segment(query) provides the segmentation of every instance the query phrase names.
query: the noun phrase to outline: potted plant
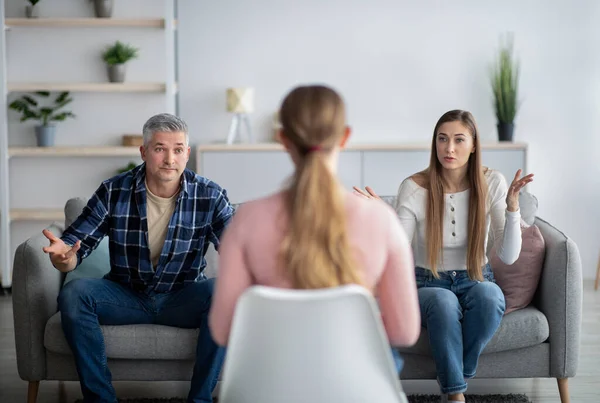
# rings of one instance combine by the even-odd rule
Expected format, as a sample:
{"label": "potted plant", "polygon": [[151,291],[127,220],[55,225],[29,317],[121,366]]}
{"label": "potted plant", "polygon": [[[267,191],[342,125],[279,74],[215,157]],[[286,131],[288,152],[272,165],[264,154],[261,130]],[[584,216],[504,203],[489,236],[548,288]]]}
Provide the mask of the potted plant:
{"label": "potted plant", "polygon": [[494,98],[495,113],[497,118],[497,128],[499,141],[512,141],[514,132],[514,125],[515,117],[519,108],[518,91],[519,72],[520,68],[518,61],[516,61],[513,55],[513,40],[511,35],[504,46],[501,46],[496,63],[492,69],[491,82]]}
{"label": "potted plant", "polygon": [[26,5],[25,9],[25,13],[27,18],[37,18],[38,16],[38,9],[35,5],[41,0],[26,0],[31,4]]}
{"label": "potted plant", "polygon": [[135,163],[137,162],[131,161],[126,166],[122,167],[117,170],[117,174],[123,173],[129,171],[133,169],[139,164]]}
{"label": "potted plant", "polygon": [[69,96],[69,92],[61,92],[54,100],[53,105],[49,106],[40,106],[39,102],[33,97],[36,96],[46,98],[50,97],[50,92],[46,91],[39,91],[28,95],[24,95],[10,104],[9,108],[19,112],[23,115],[20,120],[22,122],[32,119],[37,120],[41,123],[35,127],[35,131],[37,139],[37,145],[40,147],[49,147],[54,145],[54,139],[56,128],[53,122],[58,122],[63,121],[70,117],[75,117],[74,113],[67,111],[59,111],[73,100]]}
{"label": "potted plant", "polygon": [[97,18],[111,18],[112,14],[114,0],[89,0],[94,3],[94,8],[95,14]]}
{"label": "potted plant", "polygon": [[108,77],[110,82],[124,82],[126,69],[124,64],[130,60],[138,57],[138,49],[118,41],[116,43],[106,48],[102,56],[103,59],[107,66]]}

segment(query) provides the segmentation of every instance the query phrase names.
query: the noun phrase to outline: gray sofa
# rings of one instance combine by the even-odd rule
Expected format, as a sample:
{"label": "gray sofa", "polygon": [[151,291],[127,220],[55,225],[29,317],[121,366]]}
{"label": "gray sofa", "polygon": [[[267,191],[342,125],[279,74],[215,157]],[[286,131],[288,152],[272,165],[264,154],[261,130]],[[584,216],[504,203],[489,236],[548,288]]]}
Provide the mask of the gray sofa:
{"label": "gray sofa", "polygon": [[[578,362],[582,299],[582,276],[579,252],[574,242],[558,229],[535,215],[536,206],[522,203],[522,213],[538,226],[545,240],[546,248],[544,268],[535,299],[531,306],[505,316],[498,331],[483,353],[477,373],[477,378],[525,378],[548,377],[557,378],[562,402],[568,402],[568,378],[575,376]],[[35,402],[39,381],[46,380],[74,381],[78,379],[71,353],[63,334],[57,309],[57,298],[65,276],[54,269],[41,248],[48,244],[41,231],[18,246],[14,261],[13,284],[13,304],[18,370],[21,378],[30,382],[28,403]],[[115,381],[137,380],[154,381],[185,381],[191,379],[197,331],[154,325],[103,326],[109,364]],[[425,329],[414,347],[401,350],[406,364],[401,379],[435,379],[435,367],[430,352]],[[211,277],[216,275],[217,254],[211,246],[207,255],[207,274]],[[63,224],[55,223],[49,227],[57,235],[62,234]],[[169,341],[173,339],[179,340],[176,347]],[[394,198],[386,198],[387,202],[394,204]]]}

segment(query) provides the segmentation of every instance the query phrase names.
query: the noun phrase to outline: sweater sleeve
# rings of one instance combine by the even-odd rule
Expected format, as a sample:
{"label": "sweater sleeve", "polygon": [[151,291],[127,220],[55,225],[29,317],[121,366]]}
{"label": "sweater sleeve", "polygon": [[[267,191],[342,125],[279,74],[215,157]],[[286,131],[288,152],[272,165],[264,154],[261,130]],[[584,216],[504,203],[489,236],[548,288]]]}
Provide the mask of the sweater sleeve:
{"label": "sweater sleeve", "polygon": [[390,343],[394,346],[410,346],[417,342],[420,332],[421,322],[411,245],[405,233],[393,213],[389,208],[388,231],[387,257],[384,270],[377,286],[377,293],[383,321]]}
{"label": "sweater sleeve", "polygon": [[223,233],[219,251],[219,268],[209,316],[209,325],[212,336],[216,343],[222,346],[227,346],[236,305],[238,300],[245,290],[253,284],[253,279],[245,258],[243,237],[245,209],[240,207]]}
{"label": "sweater sleeve", "polygon": [[491,226],[491,232],[493,237],[497,255],[505,264],[510,265],[514,263],[519,257],[522,243],[520,223],[520,210],[513,212],[507,211],[506,199],[508,188],[505,178],[499,172],[492,172],[489,183]]}
{"label": "sweater sleeve", "polygon": [[408,239],[409,243],[412,242],[416,230],[417,222],[417,216],[414,207],[413,198],[414,190],[408,177],[401,184],[398,191],[397,199],[395,209],[405,234]]}

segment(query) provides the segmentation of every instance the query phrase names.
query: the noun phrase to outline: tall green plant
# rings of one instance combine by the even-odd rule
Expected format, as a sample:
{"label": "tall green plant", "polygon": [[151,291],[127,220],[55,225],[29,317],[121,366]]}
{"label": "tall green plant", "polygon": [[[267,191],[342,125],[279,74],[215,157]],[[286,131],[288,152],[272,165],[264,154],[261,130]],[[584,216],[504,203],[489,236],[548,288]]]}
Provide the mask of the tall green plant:
{"label": "tall green plant", "polygon": [[110,66],[119,64],[123,64],[130,60],[138,57],[138,49],[130,45],[124,44],[118,40],[116,43],[106,48],[102,56],[103,60]]}
{"label": "tall green plant", "polygon": [[498,123],[513,123],[519,108],[518,91],[519,72],[520,68],[519,62],[514,58],[513,51],[513,37],[509,36],[503,46],[501,46],[496,62],[492,69],[491,82],[494,98],[495,113],[497,117]]}
{"label": "tall green plant", "polygon": [[24,95],[20,98],[13,101],[9,106],[10,109],[20,112],[22,115],[20,121],[23,122],[31,119],[39,121],[43,126],[47,126],[54,121],[63,121],[70,117],[74,118],[75,116],[72,112],[59,110],[74,100],[69,97],[69,92],[62,92],[55,98],[53,106],[40,106],[39,102],[33,96],[47,98],[51,95],[49,91],[38,91],[29,95]]}

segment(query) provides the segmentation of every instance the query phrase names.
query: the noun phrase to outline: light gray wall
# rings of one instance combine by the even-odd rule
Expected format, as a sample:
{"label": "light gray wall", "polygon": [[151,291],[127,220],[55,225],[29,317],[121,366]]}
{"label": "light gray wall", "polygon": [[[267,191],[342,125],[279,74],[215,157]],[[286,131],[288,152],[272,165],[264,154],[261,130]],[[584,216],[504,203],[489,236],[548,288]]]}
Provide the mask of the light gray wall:
{"label": "light gray wall", "polygon": [[[516,50],[522,62],[521,94],[522,108],[517,118],[516,140],[529,143],[529,168],[537,177],[529,189],[539,197],[539,214],[557,226],[576,241],[581,251],[586,278],[593,277],[600,247],[600,123],[597,117],[600,106],[600,67],[597,40],[600,36],[600,3],[593,0],[579,0],[576,6],[569,0],[483,1],[335,0],[282,1],[278,0],[222,0],[217,2],[181,0],[179,4],[179,32],[180,114],[190,123],[193,143],[224,141],[231,117],[225,112],[225,88],[232,86],[254,86],[256,93],[256,110],[251,119],[256,136],[265,141],[271,137],[270,122],[284,93],[297,83],[322,82],[335,86],[346,97],[355,142],[428,141],[437,117],[450,108],[463,108],[472,111],[477,119],[484,139],[495,140],[496,134],[487,71],[497,48],[499,35],[507,30],[515,32]],[[402,178],[391,177],[391,181],[400,182]]]}
{"label": "light gray wall", "polygon": [[[537,175],[530,189],[540,198],[540,214],[575,239],[581,250],[586,278],[593,276],[600,249],[600,123],[597,112],[600,108],[600,64],[596,42],[600,34],[600,3],[593,0],[578,0],[576,8],[570,0],[543,0],[488,2],[464,0],[458,2],[393,0],[295,0],[225,0],[215,1],[179,0],[179,61],[180,113],[190,124],[192,144],[224,141],[231,117],[225,112],[225,88],[232,86],[252,86],[256,88],[256,111],[251,118],[256,136],[264,141],[271,137],[271,118],[285,92],[298,83],[323,82],[336,86],[346,98],[355,142],[428,141],[436,118],[450,108],[470,109],[476,116],[484,139],[495,140],[495,121],[491,107],[487,71],[502,32],[515,31],[516,49],[522,61],[521,91],[523,104],[517,119],[516,140],[529,143],[529,169]],[[164,80],[163,34],[160,30],[111,28],[45,28],[37,30],[20,28],[8,32],[8,80],[106,80],[98,52],[107,44],[119,38],[141,47],[141,59],[129,62],[128,78],[133,81]],[[14,207],[60,207],[68,196],[89,194],[115,168],[125,164],[129,159],[27,159],[11,161],[11,201]],[[57,144],[119,144],[122,134],[139,131],[146,117],[163,109],[164,97],[145,94],[77,94],[72,109],[80,117],[59,126]],[[115,1],[115,17],[161,17],[164,11],[162,0]],[[42,16],[92,16],[91,4],[85,0],[40,1]],[[16,122],[17,116],[9,114],[10,145],[34,144],[31,126]],[[40,223],[13,223],[13,248],[32,232],[39,231]],[[24,1],[6,0],[7,17],[22,16]],[[403,178],[389,178],[398,183]]]}
{"label": "light gray wall", "polygon": [[[156,28],[88,27],[60,28],[43,28],[15,27],[7,32],[7,74],[9,82],[106,82],[107,78],[101,54],[105,47],[117,40],[132,44],[140,49],[139,58],[128,62],[126,80],[132,82],[162,82],[166,81],[165,30]],[[140,162],[140,158],[116,157],[60,158],[42,158],[21,157],[10,160],[10,200],[12,208],[62,208],[68,198],[76,196],[89,197],[102,180],[114,175],[118,169],[132,160]],[[123,134],[141,133],[142,127],[148,116],[165,111],[166,95],[149,93],[83,93],[73,92],[74,102],[67,107],[78,117],[58,124],[56,142],[57,146],[79,146],[120,145]],[[117,18],[160,18],[165,16],[165,2],[161,0],[128,0],[115,2],[113,16]],[[40,17],[93,17],[93,3],[86,0],[51,0],[38,3]],[[19,123],[20,114],[9,111],[8,118],[9,142],[11,146],[35,146],[34,122]],[[11,250],[28,237],[45,226],[48,222],[28,222],[18,221],[11,224]],[[25,0],[5,0],[6,17],[24,17]],[[21,94],[9,94],[9,103]]]}

